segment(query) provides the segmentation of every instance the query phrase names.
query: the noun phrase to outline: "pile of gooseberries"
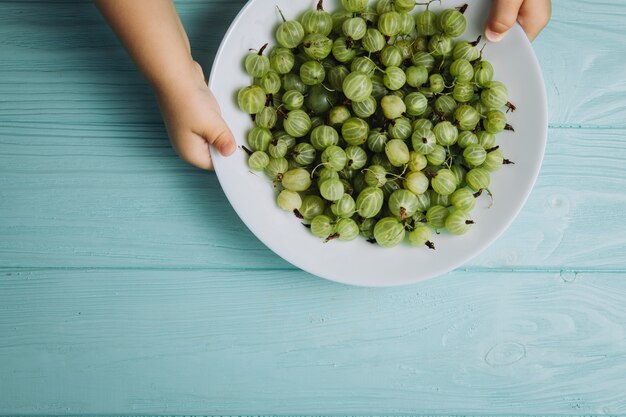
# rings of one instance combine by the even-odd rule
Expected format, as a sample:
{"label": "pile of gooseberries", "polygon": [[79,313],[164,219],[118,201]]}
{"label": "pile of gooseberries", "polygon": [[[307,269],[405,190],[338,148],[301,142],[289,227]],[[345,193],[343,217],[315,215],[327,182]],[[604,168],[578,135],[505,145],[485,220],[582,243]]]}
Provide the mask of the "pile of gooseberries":
{"label": "pile of gooseberries", "polygon": [[484,57],[477,41],[456,40],[466,29],[465,6],[436,12],[430,10],[429,3],[417,3],[413,0],[379,0],[371,7],[366,0],[341,0],[342,8],[332,13],[325,11],[321,0],[315,9],[306,11],[296,20],[286,20],[279,9],[282,20],[275,34],[277,45],[265,54],[267,44],[247,54],[244,62],[245,70],[253,79],[252,84],[239,90],[237,99],[240,109],[253,117],[254,125],[247,133],[248,166],[251,170],[264,172],[275,185],[277,205],[282,209],[293,212],[314,235],[326,241],[334,239],[349,241],[361,236],[384,247],[393,247],[406,240],[411,245],[435,248],[431,240],[433,232],[445,231],[457,235],[467,233],[474,223],[470,214],[483,190],[489,193],[490,174],[509,162],[496,143],[496,134],[513,128],[507,124],[506,112],[516,109],[508,100],[508,92],[504,83],[494,80],[494,68]]}

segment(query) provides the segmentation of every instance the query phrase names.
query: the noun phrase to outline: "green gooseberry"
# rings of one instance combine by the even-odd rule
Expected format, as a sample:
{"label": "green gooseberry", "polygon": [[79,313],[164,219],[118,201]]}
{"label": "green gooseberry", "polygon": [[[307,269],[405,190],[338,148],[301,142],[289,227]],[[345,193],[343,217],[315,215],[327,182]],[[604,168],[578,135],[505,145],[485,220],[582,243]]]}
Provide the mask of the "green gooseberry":
{"label": "green gooseberry", "polygon": [[368,136],[369,130],[369,126],[366,121],[360,118],[356,117],[352,117],[345,121],[342,126],[341,130],[342,136],[346,143],[350,145],[357,146],[362,144],[366,142]]}
{"label": "green gooseberry", "polygon": [[319,184],[319,188],[320,194],[323,198],[329,201],[336,201],[340,199],[344,194],[345,190],[344,185],[340,179],[328,179]]}
{"label": "green gooseberry", "polygon": [[399,13],[395,11],[391,11],[383,13],[379,16],[378,25],[378,31],[385,36],[392,37],[397,35],[400,33],[401,29],[402,20]]}
{"label": "green gooseberry", "polygon": [[359,227],[355,221],[349,218],[340,218],[337,222],[335,226],[335,233],[337,237],[341,241],[351,241],[355,239],[359,236],[360,232]]}
{"label": "green gooseberry", "polygon": [[283,122],[283,127],[286,132],[291,136],[297,138],[305,136],[309,131],[311,127],[311,120],[308,114],[302,110],[297,109],[288,112]]}
{"label": "green gooseberry", "polygon": [[347,157],[344,149],[336,145],[332,145],[325,148],[321,155],[321,161],[327,168],[337,172],[341,170],[346,166],[347,162]]}
{"label": "green gooseberry", "polygon": [[387,43],[384,36],[378,29],[372,28],[368,28],[365,35],[361,40],[362,46],[366,51],[371,53],[381,51]]}
{"label": "green gooseberry", "polygon": [[463,131],[471,131],[475,129],[480,120],[480,115],[476,109],[469,105],[461,105],[455,110],[454,115],[458,125],[459,129]]}
{"label": "green gooseberry", "polygon": [[388,202],[388,207],[392,214],[401,220],[413,216],[417,212],[418,202],[417,196],[411,191],[404,189],[399,189],[390,194]]}
{"label": "green gooseberry", "polygon": [[412,172],[407,173],[403,184],[405,189],[406,189],[417,195],[422,194],[426,192],[429,186],[430,182],[427,176],[421,171],[412,171]]}
{"label": "green gooseberry", "polygon": [[252,52],[247,55],[244,61],[244,66],[247,73],[251,76],[255,78],[259,78],[264,76],[270,69],[270,59],[262,54],[267,46],[267,43],[260,48],[259,52]]}
{"label": "green gooseberry", "polygon": [[386,133],[382,132],[380,128],[370,130],[368,135],[367,144],[368,149],[373,152],[383,152],[385,145],[388,141],[388,137]]}
{"label": "green gooseberry", "polygon": [[400,167],[407,164],[409,160],[409,151],[408,147],[403,140],[397,139],[390,139],[385,146],[385,153],[389,160],[392,165],[396,167]]}
{"label": "green gooseberry", "polygon": [[279,47],[274,47],[270,53],[269,59],[271,68],[275,71],[280,74],[287,74],[291,71],[294,66],[295,62],[295,57],[293,53],[289,48]]}
{"label": "green gooseberry", "polygon": [[317,153],[315,148],[309,143],[305,142],[302,142],[295,145],[291,152],[291,156],[293,160],[302,166],[307,166],[313,163],[315,159]]}
{"label": "green gooseberry", "polygon": [[311,60],[304,63],[300,68],[300,77],[303,83],[310,86],[320,84],[325,80],[326,74],[323,66],[319,61]]}
{"label": "green gooseberry", "polygon": [[342,63],[347,63],[353,60],[356,56],[357,50],[351,46],[348,42],[347,38],[343,37],[338,37],[340,38],[335,39],[332,46],[332,54],[334,58],[338,61]]}
{"label": "green gooseberry", "polygon": [[428,107],[428,101],[422,93],[418,92],[413,92],[404,97],[404,101],[406,108],[406,113],[411,116],[419,116],[423,115],[426,111]]}
{"label": "green gooseberry", "polygon": [[406,75],[406,82],[409,86],[414,87],[420,87],[428,81],[428,75],[429,77],[428,71],[426,67],[422,65],[416,65],[408,67],[405,71]]}
{"label": "green gooseberry", "polygon": [[488,188],[490,183],[490,175],[489,171],[483,168],[478,167],[472,169],[467,172],[466,177],[466,182],[469,187],[475,191],[477,191]]}
{"label": "green gooseberry", "polygon": [[304,37],[302,43],[303,49],[306,55],[310,58],[314,60],[322,60],[327,57],[328,57],[332,50],[333,42],[327,37],[321,34],[317,33],[310,33]]}
{"label": "green gooseberry", "polygon": [[297,210],[301,207],[302,201],[301,196],[296,192],[286,189],[284,189],[278,194],[277,199],[277,204],[282,210],[293,212]]}
{"label": "green gooseberry", "polygon": [[327,74],[328,83],[332,89],[340,92],[343,91],[343,82],[350,71],[346,66],[341,65],[337,65],[330,69]]}
{"label": "green gooseberry", "polygon": [[407,235],[407,239],[410,244],[417,247],[426,246],[434,250],[434,244],[430,240],[432,237],[432,229],[428,226],[421,223],[417,223],[411,231]]}
{"label": "green gooseberry", "polygon": [[376,216],[380,211],[384,202],[384,195],[382,190],[379,187],[367,186],[358,194],[355,207],[358,215],[364,218],[371,218]]}
{"label": "green gooseberry", "polygon": [[445,227],[445,221],[449,214],[448,208],[442,205],[433,205],[427,210],[426,214],[426,218],[428,225],[435,229],[441,229]]}
{"label": "green gooseberry", "polygon": [[302,41],[305,35],[304,30],[300,22],[296,21],[284,21],[278,28],[276,32],[275,37],[278,43],[283,47],[292,49],[297,47]]}
{"label": "green gooseberry", "polygon": [[453,47],[454,43],[452,37],[444,34],[434,34],[430,39],[428,45],[428,49],[431,54],[435,57],[447,57],[452,54]]}
{"label": "green gooseberry", "polygon": [[469,214],[464,211],[459,210],[455,210],[448,215],[445,221],[445,227],[448,232],[455,235],[462,235],[467,233],[471,228],[474,223],[469,216]]}
{"label": "green gooseberry", "polygon": [[255,151],[249,156],[248,161],[248,167],[254,171],[262,171],[266,168],[269,163],[270,159],[266,152],[260,151]]}
{"label": "green gooseberry", "polygon": [[316,150],[321,151],[332,145],[337,145],[339,141],[339,136],[337,130],[330,126],[324,125],[315,128],[311,131],[310,138],[310,143]]}
{"label": "green gooseberry", "polygon": [[319,215],[323,213],[326,206],[323,199],[319,195],[313,194],[309,194],[301,197],[302,202],[300,208],[298,209],[304,220],[310,220]]}
{"label": "green gooseberry", "polygon": [[349,146],[345,148],[345,152],[347,160],[346,166],[353,170],[360,170],[366,165],[368,158],[367,152],[362,148],[358,146]]}
{"label": "green gooseberry", "polygon": [[423,36],[430,36],[434,35],[437,31],[437,15],[432,11],[427,9],[418,13],[415,18],[416,22],[416,28],[419,34]]}
{"label": "green gooseberry", "polygon": [[452,194],[456,190],[457,186],[457,180],[455,174],[449,169],[445,168],[439,170],[431,180],[430,182],[433,190],[439,194],[444,196]]}
{"label": "green gooseberry", "polygon": [[300,21],[306,34],[313,33],[318,33],[324,36],[328,36],[331,32],[333,28],[333,20],[331,14],[327,12],[323,9],[323,2],[320,0],[315,10],[307,10],[301,17]]}
{"label": "green gooseberry", "polygon": [[427,155],[432,152],[435,148],[437,142],[436,137],[432,130],[424,128],[418,128],[420,129],[415,129],[412,135],[412,146],[415,151],[424,155]]}
{"label": "green gooseberry", "polygon": [[383,97],[381,101],[381,108],[385,117],[391,120],[395,119],[403,115],[407,111],[407,107],[404,101],[400,97],[393,95],[388,95]]}
{"label": "green gooseberry", "polygon": [[[400,67],[394,66],[390,66],[385,69],[385,73],[383,77],[383,82],[386,87],[390,90],[398,90],[404,86],[406,82],[406,75],[404,71]],[[344,90],[345,93],[345,87]]]}
{"label": "green gooseberry", "polygon": [[433,131],[435,135],[437,143],[443,146],[450,146],[456,143],[458,136],[458,128],[448,121],[441,121],[434,126]]}
{"label": "green gooseberry", "polygon": [[250,147],[253,151],[267,151],[269,146],[273,139],[271,131],[267,128],[256,126],[249,130],[247,134],[247,142]]}
{"label": "green gooseberry", "polygon": [[402,50],[398,46],[394,45],[386,45],[380,52],[380,58],[382,63],[385,67],[394,66],[400,66],[404,60],[403,57]]}
{"label": "green gooseberry", "polygon": [[372,93],[372,81],[368,76],[359,72],[352,72],[345,77],[343,84],[343,93],[349,100],[359,102],[363,101],[369,97]]}
{"label": "green gooseberry", "polygon": [[346,37],[352,40],[361,40],[365,36],[367,29],[367,24],[365,20],[361,17],[354,17],[347,19],[343,22],[342,27],[343,32]]}
{"label": "green gooseberry", "polygon": [[256,114],[262,110],[265,106],[266,100],[266,95],[262,88],[256,85],[252,85],[247,87],[242,88],[238,93],[237,98],[238,105],[243,112],[250,114]]}
{"label": "green gooseberry", "polygon": [[459,36],[464,33],[467,26],[467,22],[465,17],[459,10],[453,9],[446,9],[441,12],[438,16],[438,27],[442,30],[444,34],[451,37],[455,37]]}
{"label": "green gooseberry", "polygon": [[354,114],[358,117],[363,119],[368,118],[374,114],[377,111],[378,103],[377,101],[372,95],[363,101],[359,102],[351,102],[351,106]]}
{"label": "green gooseberry", "polygon": [[355,213],[356,205],[355,200],[349,194],[345,193],[340,198],[331,204],[330,208],[334,215],[340,218],[344,218],[351,217]]}
{"label": "green gooseberry", "polygon": [[313,235],[319,238],[326,238],[334,233],[334,224],[331,218],[323,214],[319,214],[313,218],[310,225],[310,229]]}
{"label": "green gooseberry", "polygon": [[450,66],[449,70],[450,74],[459,82],[468,82],[472,80],[474,76],[474,70],[472,64],[468,60],[463,58],[459,58],[454,61]]}
{"label": "green gooseberry", "polygon": [[304,96],[299,91],[295,90],[289,90],[284,93],[282,97],[282,101],[286,109],[291,111],[292,110],[300,109],[304,103]]}
{"label": "green gooseberry", "polygon": [[405,229],[402,223],[393,217],[384,217],[377,222],[374,228],[374,238],[379,245],[385,248],[390,248],[399,245],[403,240],[405,236]]}

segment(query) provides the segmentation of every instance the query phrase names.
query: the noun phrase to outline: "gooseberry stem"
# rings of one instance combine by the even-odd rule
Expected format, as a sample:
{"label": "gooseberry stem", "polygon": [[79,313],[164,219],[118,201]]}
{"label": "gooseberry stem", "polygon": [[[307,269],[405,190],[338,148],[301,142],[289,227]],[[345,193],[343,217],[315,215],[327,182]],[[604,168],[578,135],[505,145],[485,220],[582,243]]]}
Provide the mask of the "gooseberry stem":
{"label": "gooseberry stem", "polygon": [[330,241],[339,237],[339,233],[334,233],[330,235],[324,240],[324,243],[328,243]]}
{"label": "gooseberry stem", "polygon": [[284,119],[287,118],[287,115],[283,109],[279,107],[276,111],[279,116]]}
{"label": "gooseberry stem", "polygon": [[456,9],[462,14],[464,14],[468,7],[468,4],[465,4],[463,5]]}
{"label": "gooseberry stem", "polygon": [[267,48],[268,44],[269,43],[265,43],[260,49],[258,52],[258,55],[261,56],[262,56],[263,53],[266,48]]}
{"label": "gooseberry stem", "polygon": [[384,70],[378,66],[376,62],[373,60],[372,60],[370,56],[366,56],[368,57],[363,57],[365,58],[372,62],[375,66],[375,69],[377,69],[383,73],[385,73],[385,70]]}
{"label": "gooseberry stem", "polygon": [[513,131],[513,132],[515,131],[512,125],[511,125],[507,123],[504,128],[504,130]]}
{"label": "gooseberry stem", "polygon": [[281,10],[277,5],[276,7],[284,23],[285,21],[286,23],[286,20]]}
{"label": "gooseberry stem", "polygon": [[241,145],[240,148],[246,152],[248,156],[251,156],[253,153],[253,151],[249,149],[244,145]]}
{"label": "gooseberry stem", "polygon": [[509,101],[505,104],[508,109],[507,112],[508,114],[508,111],[515,112],[517,109],[517,107]]}
{"label": "gooseberry stem", "polygon": [[319,167],[328,165],[328,162],[324,163],[321,163],[314,167],[312,171],[311,172],[310,177],[313,178],[313,175],[314,173]]}
{"label": "gooseberry stem", "polygon": [[319,0],[319,1],[317,5],[317,9],[318,11],[322,11],[324,10],[323,7],[323,0]]}
{"label": "gooseberry stem", "polygon": [[471,42],[470,41],[470,45],[475,47],[475,45],[476,47],[482,38],[482,35],[479,35],[477,39],[475,41]]}

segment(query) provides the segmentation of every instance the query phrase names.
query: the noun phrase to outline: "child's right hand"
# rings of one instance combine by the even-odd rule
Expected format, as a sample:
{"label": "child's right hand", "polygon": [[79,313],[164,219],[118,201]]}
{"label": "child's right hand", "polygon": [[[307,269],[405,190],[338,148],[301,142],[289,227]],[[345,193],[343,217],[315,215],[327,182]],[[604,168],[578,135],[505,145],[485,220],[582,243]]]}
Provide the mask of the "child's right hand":
{"label": "child's right hand", "polygon": [[499,41],[512,26],[517,21],[518,21],[531,41],[536,37],[547,24],[550,19],[551,13],[551,0],[493,0],[490,15],[486,27],[485,34],[488,40],[495,42]]}

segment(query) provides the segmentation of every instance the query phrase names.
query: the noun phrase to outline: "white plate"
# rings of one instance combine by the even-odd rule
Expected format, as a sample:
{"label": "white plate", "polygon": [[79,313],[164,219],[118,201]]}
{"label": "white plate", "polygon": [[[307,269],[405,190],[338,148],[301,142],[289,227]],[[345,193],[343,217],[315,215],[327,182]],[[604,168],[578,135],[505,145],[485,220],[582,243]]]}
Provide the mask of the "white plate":
{"label": "white plate", "polygon": [[[504,132],[497,137],[506,158],[516,162],[493,174],[490,188],[495,197],[493,205],[487,196],[481,197],[471,214],[476,224],[465,236],[453,236],[443,233],[433,237],[437,250],[410,247],[408,243],[388,250],[369,243],[362,238],[349,242],[332,241],[326,244],[311,234],[293,214],[282,211],[276,206],[274,188],[264,174],[252,174],[247,167],[245,153],[241,150],[226,159],[213,150],[213,155],[216,173],[226,195],[236,212],[251,231],[274,252],[297,267],[323,278],[348,284],[364,286],[393,286],[413,283],[443,274],[460,266],[492,244],[508,227],[522,208],[536,180],[543,157],[547,132],[547,104],[543,80],[536,56],[520,26],[516,25],[499,44],[487,44],[483,56],[493,64],[496,78],[508,86],[511,100],[517,107],[517,111],[507,115],[516,132]],[[232,129],[239,145],[245,145],[246,132],[253,126],[250,117],[239,110],[236,103],[236,94],[239,89],[250,84],[251,80],[243,68],[243,59],[250,48],[258,48],[265,42],[275,45],[274,33],[281,20],[275,6],[279,6],[288,19],[293,19],[315,4],[317,0],[250,0],[234,20],[224,38],[215,58],[209,84],[221,106],[223,116]],[[472,1],[466,13],[468,27],[463,38],[473,40],[482,32],[491,1]],[[335,10],[339,1],[326,0],[324,8],[329,11]],[[447,7],[461,6],[465,1],[450,0],[442,3]],[[430,5],[434,11],[441,8],[438,1]]]}

